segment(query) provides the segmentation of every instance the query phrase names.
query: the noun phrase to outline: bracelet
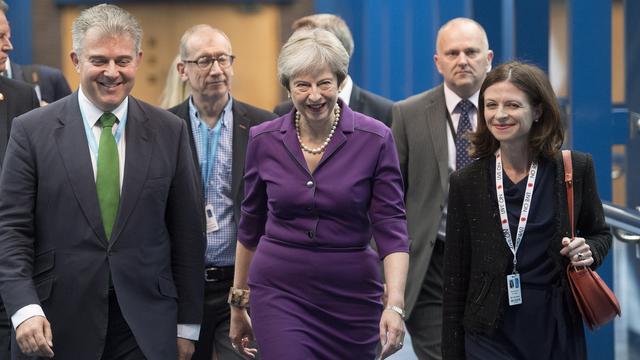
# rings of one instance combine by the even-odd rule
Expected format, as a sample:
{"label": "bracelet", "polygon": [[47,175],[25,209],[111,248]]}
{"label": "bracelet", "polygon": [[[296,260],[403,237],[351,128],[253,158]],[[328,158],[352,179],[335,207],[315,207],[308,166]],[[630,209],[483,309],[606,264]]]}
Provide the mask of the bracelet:
{"label": "bracelet", "polygon": [[395,305],[393,306],[388,306],[383,310],[389,310],[395,312],[400,315],[403,320],[405,320],[406,316],[405,310]]}
{"label": "bracelet", "polygon": [[235,307],[241,308],[245,308],[249,306],[249,300],[250,290],[231,287],[229,293],[228,300],[228,304]]}

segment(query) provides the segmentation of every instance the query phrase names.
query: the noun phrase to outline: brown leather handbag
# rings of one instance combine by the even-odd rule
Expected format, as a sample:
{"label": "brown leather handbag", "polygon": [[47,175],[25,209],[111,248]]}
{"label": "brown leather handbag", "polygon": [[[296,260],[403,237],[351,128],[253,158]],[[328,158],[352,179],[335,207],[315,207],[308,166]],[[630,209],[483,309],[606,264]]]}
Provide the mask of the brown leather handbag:
{"label": "brown leather handbag", "polygon": [[[582,315],[584,321],[592,331],[612,320],[616,315],[620,316],[620,305],[615,295],[612,291],[596,272],[587,267],[575,267],[570,264],[567,267],[567,277],[576,303]],[[565,174],[565,183],[567,192],[568,208],[569,216],[571,224],[571,237],[573,241],[575,236],[574,207],[571,152],[567,150],[562,150]]]}

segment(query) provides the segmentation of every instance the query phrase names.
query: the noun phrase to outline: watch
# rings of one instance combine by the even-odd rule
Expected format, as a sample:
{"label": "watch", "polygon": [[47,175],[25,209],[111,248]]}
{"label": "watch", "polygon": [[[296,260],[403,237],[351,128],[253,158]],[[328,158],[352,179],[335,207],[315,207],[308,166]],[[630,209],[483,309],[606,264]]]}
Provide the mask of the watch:
{"label": "watch", "polygon": [[388,306],[384,309],[387,310],[393,311],[400,315],[403,320],[405,320],[406,316],[404,309],[403,309],[398,306],[392,305],[394,306]]}
{"label": "watch", "polygon": [[245,308],[249,306],[249,298],[250,290],[231,287],[229,293],[228,300],[228,304],[232,306],[241,308]]}

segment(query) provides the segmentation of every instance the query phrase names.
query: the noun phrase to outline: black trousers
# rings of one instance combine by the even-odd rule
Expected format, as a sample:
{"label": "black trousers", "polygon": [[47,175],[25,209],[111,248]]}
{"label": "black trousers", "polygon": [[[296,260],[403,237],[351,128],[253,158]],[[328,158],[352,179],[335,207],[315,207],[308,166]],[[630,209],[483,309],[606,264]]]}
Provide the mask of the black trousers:
{"label": "black trousers", "polygon": [[227,302],[230,287],[233,285],[233,278],[212,282],[205,282],[204,316],[203,317],[199,339],[196,343],[195,352],[191,360],[211,360],[214,352],[215,351],[218,360],[236,360],[246,359],[233,349],[229,338],[230,316],[230,309]]}
{"label": "black trousers", "polygon": [[0,299],[0,359],[11,359],[11,336],[12,326],[9,318],[3,303]]}
{"label": "black trousers", "polygon": [[417,300],[410,316],[405,323],[410,334],[414,352],[420,360],[438,360],[442,359],[441,345],[442,339],[442,324],[443,320],[442,315],[443,279],[444,242],[440,240],[436,240],[429,266]]}
{"label": "black trousers", "polygon": [[104,350],[101,360],[144,360],[146,359],[139,347],[131,330],[125,320],[123,316],[114,290],[109,290],[109,309],[107,333]]}

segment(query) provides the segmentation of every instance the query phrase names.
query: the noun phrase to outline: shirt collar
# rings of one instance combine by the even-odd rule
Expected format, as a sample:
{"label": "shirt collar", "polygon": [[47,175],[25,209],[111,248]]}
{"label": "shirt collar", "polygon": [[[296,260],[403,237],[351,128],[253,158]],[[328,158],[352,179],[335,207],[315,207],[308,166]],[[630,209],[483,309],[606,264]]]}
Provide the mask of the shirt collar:
{"label": "shirt collar", "polygon": [[[104,112],[94,105],[88,98],[84,93],[82,88],[80,85],[78,92],[79,105],[82,116],[84,121],[91,127],[95,126],[97,122]],[[120,123],[122,123],[127,115],[128,107],[128,95],[117,108],[111,111],[117,118]]]}
{"label": "shirt collar", "polygon": [[13,77],[10,60],[8,57],[5,63],[6,68],[5,69],[6,77],[12,79]]}
{"label": "shirt collar", "polygon": [[[198,111],[193,101],[193,96],[189,96],[189,109],[190,119],[193,127],[199,127],[199,125],[205,123],[200,120]],[[228,100],[220,116],[219,121],[222,121],[222,126],[227,128],[232,111],[231,112],[233,102],[232,97],[228,94]]]}
{"label": "shirt collar", "polygon": [[[446,82],[444,85],[444,92],[446,104],[449,114],[453,114],[453,113],[459,103],[463,99],[453,91],[447,87]],[[479,90],[467,99],[475,106],[475,109],[478,109]]]}
{"label": "shirt collar", "polygon": [[353,87],[353,82],[350,76],[348,74],[347,76],[343,82],[343,85],[341,90],[339,94],[339,98],[343,100],[343,101],[348,107]]}

